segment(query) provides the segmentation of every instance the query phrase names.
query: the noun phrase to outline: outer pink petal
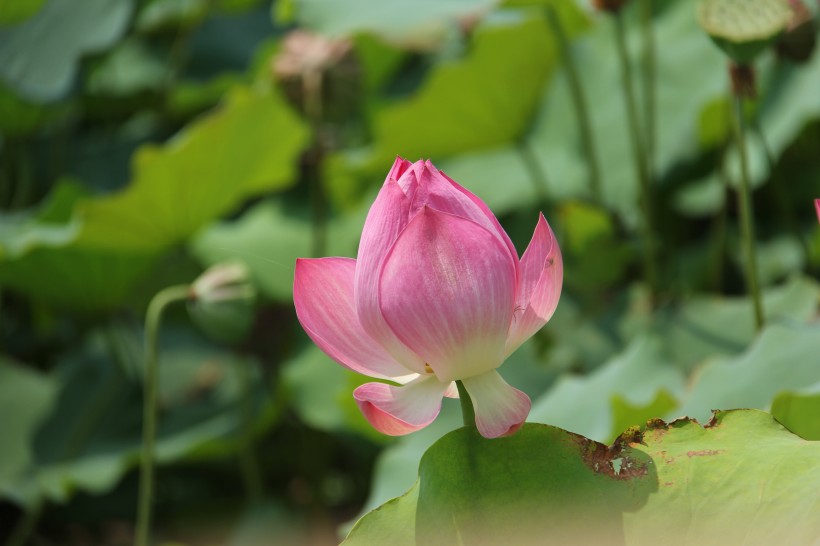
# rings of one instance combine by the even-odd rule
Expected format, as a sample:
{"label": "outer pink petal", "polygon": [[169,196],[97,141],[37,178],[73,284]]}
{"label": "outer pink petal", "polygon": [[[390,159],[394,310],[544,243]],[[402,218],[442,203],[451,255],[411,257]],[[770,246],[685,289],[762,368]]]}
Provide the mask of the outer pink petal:
{"label": "outer pink petal", "polygon": [[380,278],[379,289],[380,306],[385,320],[403,343],[427,362],[440,380],[446,382],[483,373],[498,367],[503,359],[505,342],[513,312],[516,277],[514,263],[503,243],[491,232],[471,221],[425,207],[410,223],[399,237],[386,258]]}
{"label": "outer pink petal", "polygon": [[354,398],[365,417],[376,430],[385,434],[395,436],[404,435],[422,428],[431,423],[439,413],[443,397],[449,384],[440,382],[433,376],[427,375],[400,387],[379,383],[367,383],[357,388],[353,393]]}
{"label": "outer pink petal", "polygon": [[820,221],[820,199],[815,199],[815,206],[818,218],[818,221]]}
{"label": "outer pink petal", "polygon": [[[355,302],[359,320],[364,330],[379,343],[398,361],[410,370],[420,373],[425,372],[423,360],[402,344],[388,326],[379,310],[378,279],[384,259],[400,232],[404,229],[408,222],[410,202],[396,182],[388,178],[371,208],[364,225],[359,247],[356,265],[354,291]],[[398,158],[391,173],[400,167]]]}
{"label": "outer pink petal", "polygon": [[358,320],[353,299],[353,281],[356,262],[349,258],[322,258],[318,259],[297,259],[294,281],[294,302],[298,318],[304,329],[315,343],[332,358],[349,369],[371,377],[387,379],[406,375],[411,372],[392,358],[388,352],[364,331]]}
{"label": "outer pink petal", "polygon": [[506,355],[510,354],[542,327],[549,320],[556,309],[562,288],[563,268],[561,252],[553,233],[543,215],[539,213],[539,218],[531,241],[521,260],[519,269],[520,277],[516,302],[516,310],[508,335]]}
{"label": "outer pink petal", "polygon": [[531,402],[528,396],[521,391],[512,387],[504,381],[497,371],[493,370],[484,374],[462,380],[464,385],[472,400],[476,418],[476,425],[481,435],[487,438],[493,438],[510,435],[517,431],[527,418],[531,407]]}

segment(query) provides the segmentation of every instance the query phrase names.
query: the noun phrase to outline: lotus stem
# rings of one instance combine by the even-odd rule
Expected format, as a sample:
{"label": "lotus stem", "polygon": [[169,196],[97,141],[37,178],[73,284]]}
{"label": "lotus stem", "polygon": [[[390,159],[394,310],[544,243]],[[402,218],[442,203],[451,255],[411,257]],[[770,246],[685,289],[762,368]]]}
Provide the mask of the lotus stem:
{"label": "lotus stem", "polygon": [[769,175],[774,194],[774,204],[777,209],[779,216],[783,218],[787,228],[799,243],[805,260],[809,264],[811,252],[809,245],[801,231],[793,210],[788,204],[788,190],[785,184],[784,177],[780,176],[775,155],[763,130],[761,123],[757,117],[752,117],[749,121],[749,127],[756,135],[763,149],[769,170]]}
{"label": "lotus stem", "polygon": [[761,294],[758,280],[754,222],[751,207],[751,187],[748,169],[748,162],[745,137],[744,100],[738,93],[733,93],[734,108],[733,125],[739,154],[741,175],[740,180],[741,186],[738,192],[738,207],[740,211],[740,226],[746,264],[746,277],[747,287],[752,298],[756,328],[759,332],[764,327],[764,314]]}
{"label": "lotus stem", "polygon": [[35,504],[22,514],[5,543],[6,546],[24,546],[28,541],[43,511],[45,502],[40,498]]}
{"label": "lotus stem", "polygon": [[549,201],[549,185],[546,174],[540,164],[538,159],[526,139],[521,139],[517,147],[523,161],[524,166],[528,173],[533,184],[538,202],[543,208],[547,208]]}
{"label": "lotus stem", "polygon": [[262,477],[255,451],[253,424],[254,411],[253,386],[251,375],[251,361],[240,362],[239,369],[242,392],[241,408],[241,434],[239,456],[239,463],[246,494],[250,504],[257,504],[264,496],[264,490]]}
{"label": "lotus stem", "polygon": [[579,126],[580,134],[586,155],[590,178],[590,188],[598,203],[603,203],[603,193],[601,179],[601,172],[596,152],[591,122],[586,100],[577,67],[571,52],[569,41],[555,9],[549,5],[546,9],[547,20],[556,39],[561,56],[563,65],[566,72],[572,100]]}
{"label": "lotus stem", "polygon": [[621,12],[616,12],[614,16],[616,29],[616,38],[630,136],[632,144],[635,165],[641,188],[641,196],[640,200],[643,217],[642,227],[644,243],[643,264],[645,277],[650,289],[650,296],[653,306],[657,299],[658,285],[658,279],[653,241],[654,237],[654,226],[652,210],[652,198],[646,150],[642,136],[637,111],[637,102],[633,84],[632,71],[628,54],[623,16]]}
{"label": "lotus stem", "polygon": [[644,118],[645,127],[644,132],[648,177],[651,185],[654,178],[655,166],[656,138],[656,96],[655,89],[656,71],[656,49],[652,23],[653,17],[652,0],[641,0],[641,21],[643,45],[642,50],[642,71]]}
{"label": "lotus stem", "polygon": [[313,257],[320,257],[325,255],[327,235],[326,230],[326,209],[325,198],[321,178],[321,163],[325,152],[322,131],[322,122],[323,116],[322,99],[323,77],[322,72],[318,70],[309,70],[302,74],[302,83],[304,112],[310,123],[314,138],[313,146],[308,158],[307,173],[311,204],[312,226],[312,234],[311,253]]}
{"label": "lotus stem", "polygon": [[145,364],[143,412],[143,445],[140,469],[140,479],[135,544],[135,546],[148,546],[149,542],[154,494],[154,463],[157,420],[158,380],[158,336],[163,312],[170,304],[188,299],[191,290],[188,285],[177,285],[165,289],[156,294],[149,304],[146,316],[145,329]]}
{"label": "lotus stem", "polygon": [[463,423],[465,427],[475,427],[476,425],[474,408],[469,394],[461,381],[457,379],[456,384],[458,390],[463,419]]}

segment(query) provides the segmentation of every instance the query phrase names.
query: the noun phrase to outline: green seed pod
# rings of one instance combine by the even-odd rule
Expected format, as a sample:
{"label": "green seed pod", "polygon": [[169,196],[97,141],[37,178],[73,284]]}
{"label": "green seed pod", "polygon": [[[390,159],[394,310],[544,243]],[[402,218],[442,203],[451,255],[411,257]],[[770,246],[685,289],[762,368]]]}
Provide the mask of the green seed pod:
{"label": "green seed pod", "polygon": [[792,12],[786,0],[702,0],[698,7],[698,19],[701,26],[718,46],[737,64],[748,64],[760,53],[778,39],[788,26],[792,16]]}
{"label": "green seed pod", "polygon": [[215,265],[203,273],[191,286],[191,295],[188,305],[189,314],[193,322],[209,335],[223,342],[232,343],[242,340],[253,325],[256,292],[249,280],[249,275],[245,264],[234,262],[226,262]]}

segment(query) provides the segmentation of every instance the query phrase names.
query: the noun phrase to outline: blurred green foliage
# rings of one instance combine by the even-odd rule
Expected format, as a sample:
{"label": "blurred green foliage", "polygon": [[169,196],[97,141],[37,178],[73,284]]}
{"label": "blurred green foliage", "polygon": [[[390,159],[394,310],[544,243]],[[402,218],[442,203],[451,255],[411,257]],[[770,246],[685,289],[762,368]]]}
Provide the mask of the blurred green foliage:
{"label": "blurred green foliage", "polygon": [[[531,419],[605,442],[652,417],[709,417],[710,409],[763,408],[804,439],[818,440],[820,230],[811,200],[820,196],[820,53],[799,65],[766,51],[757,64],[758,97],[748,108],[751,129],[749,146],[767,327],[756,335],[742,274],[736,222],[737,150],[731,138],[726,60],[699,27],[692,0],[654,1],[656,134],[653,182],[661,294],[653,307],[640,271],[639,187],[631,154],[610,16],[568,0],[455,0],[439,1],[215,0],[0,1],[0,415],[0,542],[30,517],[34,539],[70,545],[131,543],[141,425],[142,319],[151,296],[167,285],[192,282],[204,268],[225,260],[244,261],[261,296],[248,336],[232,343],[207,338],[179,308],[170,315],[162,335],[157,537],[170,544],[332,544],[363,513],[409,491],[362,521],[348,543],[372,543],[391,534],[389,512],[415,519],[419,460],[432,443],[460,425],[457,403],[446,399],[440,418],[426,430],[396,440],[374,433],[356,408],[350,392],[365,379],[340,367],[309,343],[295,319],[291,301],[294,260],[313,255],[354,256],[365,214],[395,155],[429,159],[488,203],[522,251],[541,209],[556,231],[565,260],[564,294],[552,322],[504,363],[504,377],[533,398]],[[565,66],[544,10],[554,10],[567,36],[586,100],[602,179],[602,199],[597,200]],[[305,84],[304,72],[317,67],[304,50],[283,70],[287,35],[298,28],[342,42],[324,42],[319,92]],[[733,424],[731,441],[774,434],[773,451],[794,440],[765,422]],[[636,0],[625,11],[629,50],[637,60],[643,48]],[[692,427],[675,433],[705,434]]]}

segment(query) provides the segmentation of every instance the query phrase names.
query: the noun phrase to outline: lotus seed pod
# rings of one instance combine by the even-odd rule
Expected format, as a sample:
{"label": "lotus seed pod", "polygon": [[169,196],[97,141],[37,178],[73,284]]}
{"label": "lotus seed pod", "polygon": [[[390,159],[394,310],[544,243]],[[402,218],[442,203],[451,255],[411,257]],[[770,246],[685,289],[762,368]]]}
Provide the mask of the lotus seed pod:
{"label": "lotus seed pod", "polygon": [[786,30],[792,17],[792,10],[786,0],[702,0],[698,7],[698,18],[700,24],[716,44],[734,61],[739,64],[748,64],[767,47],[776,41],[779,36]]}
{"label": "lotus seed pod", "polygon": [[361,97],[360,86],[362,77],[361,66],[351,40],[346,38],[330,38],[298,28],[284,37],[280,48],[270,62],[270,69],[272,77],[282,88],[289,102],[298,109],[306,113],[307,103],[307,89],[313,85],[319,85],[322,116],[327,121],[343,121],[349,113],[356,110]]}
{"label": "lotus seed pod", "polygon": [[806,62],[811,56],[816,45],[816,35],[817,29],[815,20],[811,12],[802,0],[789,0],[793,14],[787,29],[778,42],[777,47],[777,52],[780,57],[799,63]]}

